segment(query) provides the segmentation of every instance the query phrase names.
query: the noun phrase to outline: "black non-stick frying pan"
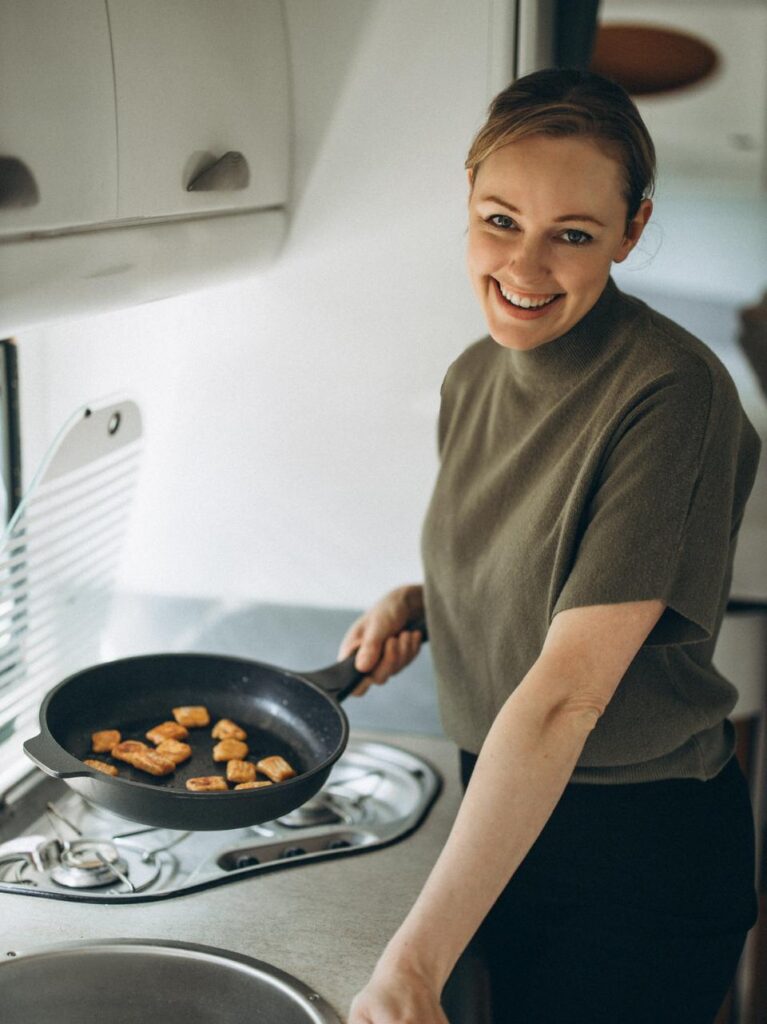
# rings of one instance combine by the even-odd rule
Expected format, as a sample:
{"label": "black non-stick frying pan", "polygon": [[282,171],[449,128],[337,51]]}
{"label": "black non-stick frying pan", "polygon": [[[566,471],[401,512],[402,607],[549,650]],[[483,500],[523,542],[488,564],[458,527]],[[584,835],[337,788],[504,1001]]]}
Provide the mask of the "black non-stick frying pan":
{"label": "black non-stick frying pan", "polygon": [[[59,684],[45,699],[40,710],[40,734],[24,743],[25,752],[45,773],[62,779],[86,799],[131,820],[147,825],[183,830],[211,830],[240,828],[281,817],[305,802],[321,788],[348,741],[349,724],[339,703],[354,690],[363,675],[354,668],[354,655],[326,669],[312,672],[293,672],[258,662],[219,655],[178,653],[149,655],[117,660],[80,671]],[[212,760],[213,740],[210,727],[190,730],[192,757],[169,776],[154,777],[104,755],[91,753],[91,733],[102,729],[119,729],[124,739],[145,739],[146,730],[172,718],[172,707],[202,704],[209,709],[212,721],[228,717],[246,729],[251,761],[275,754],[283,756],[298,772],[295,778],[253,790],[218,792],[189,792],[185,787],[186,778],[224,773],[225,766]],[[83,764],[85,757],[116,764],[121,774],[115,779]],[[407,628],[425,633],[424,622],[409,624]]]}

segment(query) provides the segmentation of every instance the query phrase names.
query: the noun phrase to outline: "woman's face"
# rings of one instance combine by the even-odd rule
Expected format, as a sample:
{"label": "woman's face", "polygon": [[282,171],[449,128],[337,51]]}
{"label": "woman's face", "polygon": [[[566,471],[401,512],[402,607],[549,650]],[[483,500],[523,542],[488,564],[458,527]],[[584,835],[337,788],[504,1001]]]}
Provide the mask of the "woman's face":
{"label": "woman's face", "polygon": [[483,161],[470,184],[468,247],[468,266],[471,282],[482,306],[491,336],[506,348],[529,350],[563,335],[591,309],[605,287],[612,263],[624,260],[638,240],[653,208],[646,199],[627,229],[621,165],[589,139],[534,136],[502,146]]}

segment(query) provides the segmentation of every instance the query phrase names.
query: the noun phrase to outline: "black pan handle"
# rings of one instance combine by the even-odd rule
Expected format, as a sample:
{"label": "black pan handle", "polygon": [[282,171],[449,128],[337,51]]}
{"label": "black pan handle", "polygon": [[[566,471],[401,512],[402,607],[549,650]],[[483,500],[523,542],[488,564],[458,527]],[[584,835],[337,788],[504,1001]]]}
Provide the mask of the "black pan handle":
{"label": "black pan handle", "polygon": [[[326,694],[340,703],[355,690],[359,683],[368,673],[363,673],[356,669],[354,664],[357,652],[356,650],[343,660],[323,669],[307,672],[298,672],[297,675],[319,686]],[[427,627],[425,617],[421,616],[407,622],[402,631],[421,631],[423,641],[428,640]]]}
{"label": "black pan handle", "polygon": [[61,747],[49,736],[43,733],[24,741],[23,748],[28,757],[44,771],[53,777],[65,779],[94,774],[92,770],[80,760],[74,757]]}

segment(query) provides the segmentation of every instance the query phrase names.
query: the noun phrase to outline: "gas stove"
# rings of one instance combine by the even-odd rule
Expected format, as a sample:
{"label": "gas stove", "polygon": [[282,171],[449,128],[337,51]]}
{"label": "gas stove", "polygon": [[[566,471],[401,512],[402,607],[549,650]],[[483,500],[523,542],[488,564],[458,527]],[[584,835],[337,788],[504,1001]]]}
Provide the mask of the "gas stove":
{"label": "gas stove", "polygon": [[435,769],[420,757],[388,744],[353,740],[334,767],[324,788],[305,804],[278,820],[231,831],[185,832],[139,826],[87,802],[59,781],[40,775],[0,818],[0,892],[104,904],[158,900],[193,892],[264,872],[361,852],[402,840],[421,823],[439,792],[441,780]]}

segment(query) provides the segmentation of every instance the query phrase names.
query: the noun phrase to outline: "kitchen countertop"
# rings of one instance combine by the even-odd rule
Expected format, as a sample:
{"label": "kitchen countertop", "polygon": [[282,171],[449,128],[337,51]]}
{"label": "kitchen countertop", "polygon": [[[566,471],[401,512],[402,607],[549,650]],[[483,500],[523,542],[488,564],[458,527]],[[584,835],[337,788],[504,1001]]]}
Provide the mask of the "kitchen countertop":
{"label": "kitchen countertop", "polygon": [[66,941],[117,938],[151,938],[193,942],[235,951],[270,963],[312,986],[344,1017],[353,996],[366,981],[381,950],[410,907],[434,863],[454,819],[460,795],[455,747],[443,738],[389,732],[352,731],[352,738],[392,743],[427,759],[441,774],[445,785],[422,825],[404,840],[382,849],[255,876],[188,895],[150,903],[102,906],[0,893],[0,955],[19,954],[39,946]]}

